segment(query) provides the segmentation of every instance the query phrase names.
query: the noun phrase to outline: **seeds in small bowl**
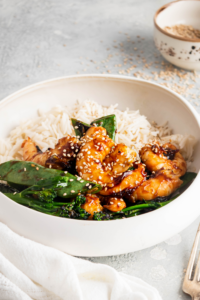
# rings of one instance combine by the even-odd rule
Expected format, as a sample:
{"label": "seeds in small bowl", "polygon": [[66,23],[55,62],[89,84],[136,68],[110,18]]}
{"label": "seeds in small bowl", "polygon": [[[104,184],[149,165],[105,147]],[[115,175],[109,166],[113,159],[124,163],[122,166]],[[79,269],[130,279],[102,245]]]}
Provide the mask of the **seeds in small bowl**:
{"label": "seeds in small bowl", "polygon": [[181,0],[169,3],[161,7],[156,13],[154,19],[154,38],[155,44],[157,48],[165,59],[171,63],[175,65],[184,69],[193,70],[200,70],[200,17],[199,19],[200,11],[200,0]]}
{"label": "seeds in small bowl", "polygon": [[175,36],[176,36],[189,39],[200,39],[200,30],[198,29],[196,29],[192,26],[190,25],[179,24],[171,26],[167,26],[163,29],[167,32]]}

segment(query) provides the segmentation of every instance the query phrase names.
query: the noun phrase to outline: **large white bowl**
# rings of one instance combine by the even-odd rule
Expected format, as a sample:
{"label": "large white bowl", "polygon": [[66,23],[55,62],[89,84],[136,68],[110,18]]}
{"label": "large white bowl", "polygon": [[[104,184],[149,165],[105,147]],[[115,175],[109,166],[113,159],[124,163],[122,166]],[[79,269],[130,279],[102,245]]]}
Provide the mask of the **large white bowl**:
{"label": "large white bowl", "polygon": [[[0,220],[6,224],[17,233],[33,240],[59,249],[73,255],[82,256],[101,256],[121,254],[138,250],[157,244],[179,232],[189,225],[193,220],[199,216],[200,210],[199,188],[200,184],[199,174],[190,187],[177,199],[161,209],[142,215],[126,219],[110,221],[86,221],[60,218],[43,214],[15,203],[2,194],[0,196]],[[104,105],[119,103],[119,108],[123,110],[127,107],[131,109],[138,110],[150,120],[154,120],[160,124],[168,120],[175,133],[192,134],[198,139],[194,157],[194,164],[199,172],[200,166],[200,145],[199,141],[200,133],[200,125],[197,113],[182,97],[168,89],[152,83],[127,77],[103,75],[86,75],[61,78],[40,83],[21,90],[13,94],[0,103],[0,138],[5,138],[11,129],[18,125],[22,119],[35,116],[39,107],[49,109],[57,104],[70,105],[78,99],[92,99]]]}

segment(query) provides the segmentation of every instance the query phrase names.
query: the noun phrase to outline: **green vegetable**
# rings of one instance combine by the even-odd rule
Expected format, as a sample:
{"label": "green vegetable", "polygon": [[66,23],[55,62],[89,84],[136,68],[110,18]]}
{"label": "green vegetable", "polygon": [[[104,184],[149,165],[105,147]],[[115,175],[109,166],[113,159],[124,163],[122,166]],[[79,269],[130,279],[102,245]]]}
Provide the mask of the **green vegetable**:
{"label": "green vegetable", "polygon": [[105,116],[95,120],[91,123],[91,125],[96,124],[98,126],[100,126],[106,129],[108,136],[114,141],[115,141],[115,137],[117,128],[117,124],[116,117],[114,114],[112,115]]}
{"label": "green vegetable", "polygon": [[153,200],[151,201],[145,201],[145,203],[143,204],[136,204],[136,205],[125,208],[121,211],[125,212],[123,213],[137,209],[141,209],[152,208],[156,209],[161,207],[164,206],[170,202],[172,201],[160,202],[162,203],[156,202]]}
{"label": "green vegetable", "polygon": [[83,137],[87,131],[87,130],[92,126],[88,124],[78,120],[72,118],[72,120],[71,118],[72,124],[74,128],[76,136]]}
{"label": "green vegetable", "polygon": [[6,184],[0,183],[0,192],[5,193],[11,193],[18,192],[20,191]]}
{"label": "green vegetable", "polygon": [[114,115],[110,115],[102,117],[98,119],[95,119],[90,125],[88,124],[75,119],[71,119],[75,132],[76,136],[82,137],[83,136],[84,136],[88,129],[93,125],[100,126],[106,129],[108,136],[115,141],[115,137],[117,128],[116,116],[113,114]]}
{"label": "green vegetable", "polygon": [[99,221],[106,220],[110,220],[114,219],[113,214],[110,212],[105,212],[101,211],[99,212],[94,212],[93,217],[93,219]]}
{"label": "green vegetable", "polygon": [[135,170],[135,167],[133,166],[131,166],[127,171]]}
{"label": "green vegetable", "polygon": [[35,198],[41,201],[46,202],[52,202],[58,195],[58,191],[65,187],[67,187],[69,178],[60,176],[58,176],[56,177],[50,178],[45,180],[41,180],[37,182],[37,184],[30,187],[21,192],[21,195],[24,197],[28,196],[26,195],[31,195]]}
{"label": "green vegetable", "polygon": [[[5,184],[0,184],[0,191],[4,193],[7,197],[20,204],[44,213],[67,218],[86,219],[91,215],[80,207],[85,203],[86,197],[81,194],[92,193],[96,193],[101,190],[101,186],[91,182],[85,181],[70,174],[59,170],[45,168],[32,162],[11,161],[0,165],[0,178],[16,186],[22,187],[26,186],[26,188],[21,192]],[[176,190],[173,194],[168,197],[160,197],[150,201],[142,201],[138,202],[134,205],[128,207],[119,212],[110,212],[106,210],[101,212],[95,212],[93,219],[98,221],[105,220],[112,220],[132,217],[138,215],[157,209],[166,205],[178,197],[190,185],[197,175],[196,173],[188,172],[181,178],[183,182],[179,189]],[[61,198],[73,198],[72,202],[62,202]]]}
{"label": "green vegetable", "polygon": [[22,161],[10,161],[0,165],[0,175],[1,180],[4,180],[14,185],[19,187],[30,186],[36,185],[41,179],[48,179],[60,176],[64,177],[69,179],[67,186],[63,186],[62,188],[58,190],[58,196],[64,198],[69,198],[76,197],[80,193],[84,194],[88,193],[97,193],[102,189],[101,185],[88,181],[82,179],[72,175],[70,173],[59,170],[45,168],[39,165],[32,162]]}
{"label": "green vegetable", "polygon": [[164,206],[171,202],[171,201],[160,202],[150,201],[146,201],[145,203],[139,204],[138,204],[125,208],[122,210],[118,212],[95,212],[93,218],[93,219],[98,221],[105,220],[111,220],[116,219],[127,218],[139,215],[143,213],[145,213],[145,209],[154,209],[154,210]]}
{"label": "green vegetable", "polygon": [[87,219],[91,215],[88,213],[83,209],[81,207],[82,204],[85,203],[85,199],[86,198],[81,195],[76,197],[72,202],[66,203],[61,203],[52,201],[50,202],[41,201],[40,199],[36,199],[30,194],[23,194],[23,193],[24,192],[15,194],[11,193],[5,193],[5,195],[17,203],[25,206],[40,212],[43,213],[56,216],[67,218],[82,219]]}

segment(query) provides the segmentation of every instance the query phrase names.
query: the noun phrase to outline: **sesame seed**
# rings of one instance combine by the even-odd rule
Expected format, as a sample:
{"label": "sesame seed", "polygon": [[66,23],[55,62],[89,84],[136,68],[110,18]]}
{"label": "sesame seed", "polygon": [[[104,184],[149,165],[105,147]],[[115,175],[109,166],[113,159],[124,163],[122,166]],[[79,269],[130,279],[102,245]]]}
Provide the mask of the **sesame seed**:
{"label": "sesame seed", "polygon": [[64,171],[65,174],[69,173],[67,172],[69,171]]}
{"label": "sesame seed", "polygon": [[39,167],[36,167],[37,172],[39,169]]}
{"label": "sesame seed", "polygon": [[63,196],[66,196],[67,194],[68,193],[64,193]]}
{"label": "sesame seed", "polygon": [[71,182],[74,180],[72,179],[68,180]]}
{"label": "sesame seed", "polygon": [[71,190],[71,193],[75,193],[75,191],[73,190]]}
{"label": "sesame seed", "polygon": [[24,168],[24,172],[26,172],[26,168]]}

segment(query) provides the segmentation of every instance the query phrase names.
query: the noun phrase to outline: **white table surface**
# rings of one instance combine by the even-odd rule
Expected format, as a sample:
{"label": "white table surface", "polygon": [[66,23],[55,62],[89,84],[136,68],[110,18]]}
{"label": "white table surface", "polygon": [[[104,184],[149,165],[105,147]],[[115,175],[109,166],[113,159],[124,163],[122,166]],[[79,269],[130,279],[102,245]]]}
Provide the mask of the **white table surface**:
{"label": "white table surface", "polygon": [[[130,76],[136,76],[138,71],[144,72],[142,76],[152,77],[152,72],[160,72],[163,68],[163,59],[155,48],[153,40],[153,16],[156,10],[167,1],[157,0],[69,0],[52,0],[46,1],[36,0],[32,1],[26,0],[0,0],[0,78],[1,82],[0,89],[0,99],[28,85],[44,80],[67,75],[94,73],[101,73],[122,74]],[[88,258],[92,261],[107,264],[125,273],[137,276],[156,287],[159,291],[164,300],[191,299],[181,291],[181,287],[184,273],[200,218],[171,240],[142,251],[117,256],[98,258]],[[189,78],[187,82],[183,81],[182,86],[190,86],[186,97],[200,113],[199,78],[194,79],[193,72],[186,73]],[[172,84],[176,83],[180,85],[180,79],[177,75],[170,79]],[[158,77],[158,82],[170,82]],[[135,67],[130,70],[131,62]]]}

